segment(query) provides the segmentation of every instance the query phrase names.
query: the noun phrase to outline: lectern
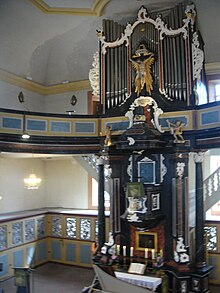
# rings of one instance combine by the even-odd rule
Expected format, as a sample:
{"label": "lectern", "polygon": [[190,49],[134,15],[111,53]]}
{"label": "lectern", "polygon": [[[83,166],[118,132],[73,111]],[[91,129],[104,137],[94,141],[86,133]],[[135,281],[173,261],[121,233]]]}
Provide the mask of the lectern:
{"label": "lectern", "polygon": [[12,268],[14,269],[15,282],[15,286],[17,286],[17,290],[16,293],[30,293],[30,278],[31,270],[30,268],[22,267],[16,267]]}

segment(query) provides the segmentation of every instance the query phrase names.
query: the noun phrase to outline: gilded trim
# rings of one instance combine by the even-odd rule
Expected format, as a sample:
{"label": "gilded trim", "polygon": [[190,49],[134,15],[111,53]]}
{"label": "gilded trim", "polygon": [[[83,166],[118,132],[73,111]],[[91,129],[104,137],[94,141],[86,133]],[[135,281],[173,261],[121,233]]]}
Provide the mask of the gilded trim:
{"label": "gilded trim", "polygon": [[29,80],[27,80],[16,75],[8,72],[4,70],[0,69],[0,80],[31,91],[42,95],[46,95],[57,94],[67,92],[82,90],[91,90],[91,86],[89,80],[76,81],[67,83],[68,84],[62,84],[47,86],[42,85]]}
{"label": "gilded trim", "polygon": [[41,0],[29,0],[31,3],[43,12],[47,14],[70,14],[77,15],[96,16],[101,16],[104,8],[106,5],[110,0],[95,0],[91,7],[89,8],[74,8],[68,7],[70,8],[60,7],[52,7],[46,4],[45,1]]}

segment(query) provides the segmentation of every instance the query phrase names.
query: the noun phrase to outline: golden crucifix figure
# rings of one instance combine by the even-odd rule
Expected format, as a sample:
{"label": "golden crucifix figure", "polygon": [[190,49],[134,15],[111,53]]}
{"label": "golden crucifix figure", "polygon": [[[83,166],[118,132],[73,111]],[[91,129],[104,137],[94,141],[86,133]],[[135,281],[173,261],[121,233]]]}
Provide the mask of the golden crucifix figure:
{"label": "golden crucifix figure", "polygon": [[[154,60],[153,53],[147,51],[144,46],[145,53],[144,51],[144,54],[138,54],[138,55],[143,58],[131,59],[131,61],[133,66],[136,71],[135,84],[135,91],[139,97],[141,91],[144,87],[146,84],[146,89],[147,93],[151,94],[151,92],[153,89],[153,80],[151,72],[151,65],[153,64]],[[133,56],[136,57],[137,57],[137,55]]]}

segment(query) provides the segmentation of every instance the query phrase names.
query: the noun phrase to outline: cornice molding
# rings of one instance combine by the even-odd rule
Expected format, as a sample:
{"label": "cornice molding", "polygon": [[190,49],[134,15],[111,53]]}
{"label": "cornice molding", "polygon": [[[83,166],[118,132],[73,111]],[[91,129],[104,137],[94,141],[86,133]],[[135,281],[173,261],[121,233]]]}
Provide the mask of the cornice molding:
{"label": "cornice molding", "polygon": [[89,8],[76,8],[66,7],[68,8],[62,7],[52,7],[45,3],[45,1],[41,0],[29,0],[31,3],[43,12],[47,14],[69,14],[78,15],[97,16],[101,16],[103,10],[106,5],[110,0],[95,0],[91,7]]}
{"label": "cornice molding", "polygon": [[206,73],[207,75],[211,75],[220,74],[220,62],[215,62],[211,63],[206,63],[205,66]]}
{"label": "cornice molding", "polygon": [[76,81],[67,83],[68,84],[60,84],[48,86],[41,85],[41,84],[30,81],[13,74],[1,69],[0,70],[0,80],[14,85],[33,92],[43,95],[48,95],[57,94],[81,90],[91,90],[91,86],[89,80]]}
{"label": "cornice molding", "polygon": [[[14,85],[30,91],[35,92],[42,95],[47,95],[56,94],[74,91],[83,90],[91,90],[91,86],[89,80],[86,80],[70,82],[66,84],[60,84],[48,86],[43,85],[26,79],[16,75],[8,72],[4,70],[0,69],[0,80]],[[209,75],[220,74],[220,62],[217,62],[213,63],[209,63],[205,64],[205,66],[206,74]]]}

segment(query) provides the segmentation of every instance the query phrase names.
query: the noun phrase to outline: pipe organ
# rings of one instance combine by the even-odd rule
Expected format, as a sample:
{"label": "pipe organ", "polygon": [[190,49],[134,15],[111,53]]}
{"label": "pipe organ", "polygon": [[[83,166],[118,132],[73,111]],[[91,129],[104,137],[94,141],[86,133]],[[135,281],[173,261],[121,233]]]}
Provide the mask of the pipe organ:
{"label": "pipe organ", "polygon": [[[103,112],[107,114],[113,112],[126,111],[126,101],[130,98],[130,102],[141,95],[149,95],[157,101],[161,100],[159,106],[166,108],[173,107],[174,103],[184,108],[196,106],[197,102],[195,93],[197,82],[203,74],[203,54],[201,54],[203,45],[196,30],[196,12],[193,4],[184,7],[182,3],[172,9],[162,11],[158,14],[154,13],[150,14],[144,7],[139,8],[137,20],[133,24],[129,23],[125,26],[119,24],[111,20],[103,20],[103,31],[99,31],[100,51],[100,103],[102,104]],[[135,91],[135,79],[136,73],[132,63],[132,55],[140,62],[145,62],[143,54],[137,49],[141,46],[144,46],[147,52],[152,54],[154,59],[150,67],[150,74],[153,82],[152,85],[153,90],[149,93],[146,89],[146,86],[142,88],[140,92]]]}

